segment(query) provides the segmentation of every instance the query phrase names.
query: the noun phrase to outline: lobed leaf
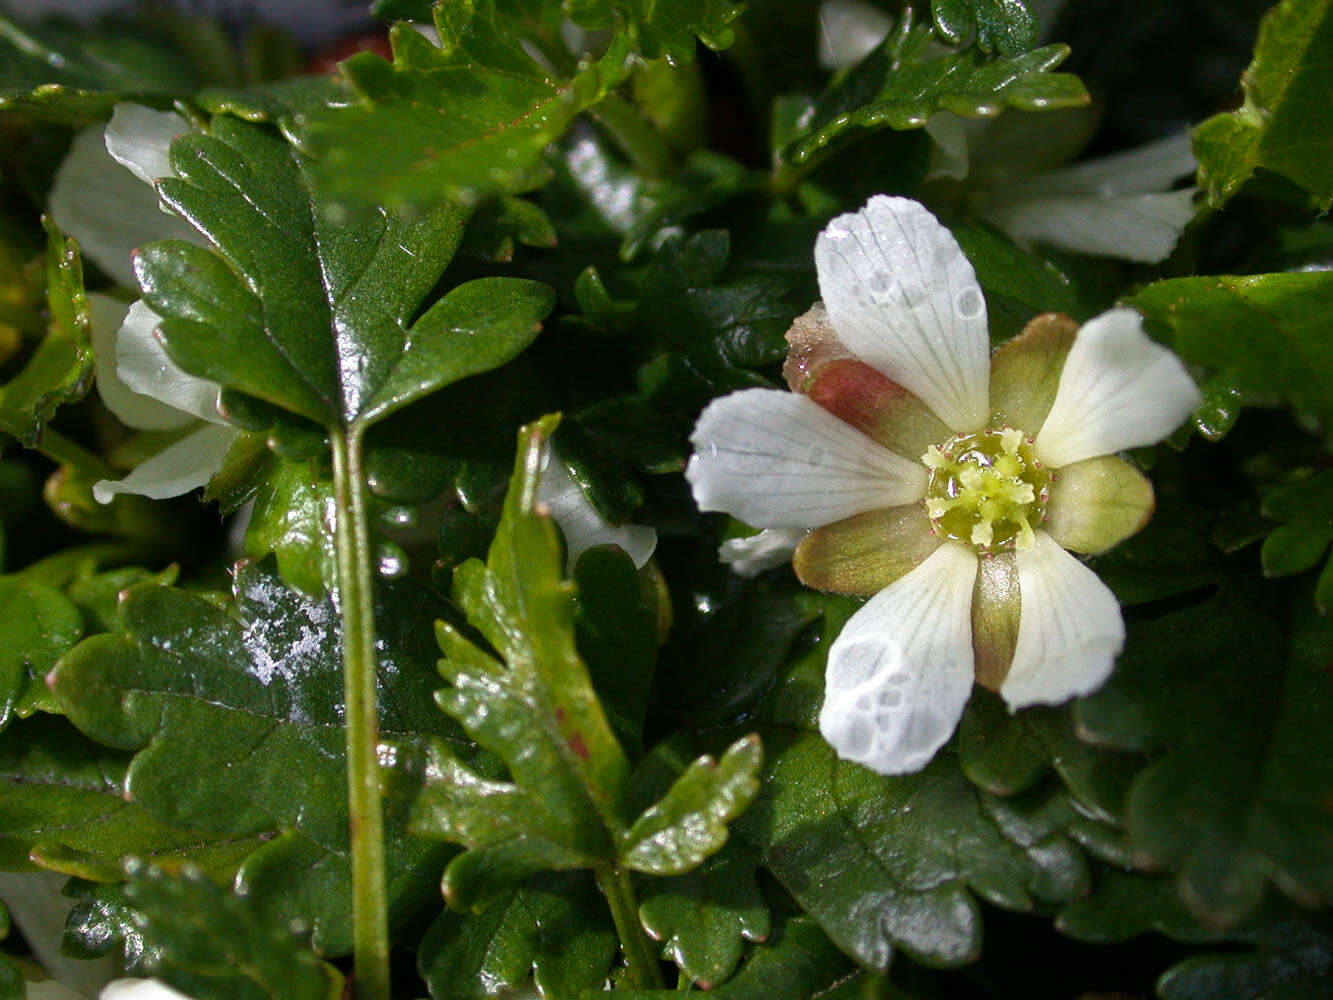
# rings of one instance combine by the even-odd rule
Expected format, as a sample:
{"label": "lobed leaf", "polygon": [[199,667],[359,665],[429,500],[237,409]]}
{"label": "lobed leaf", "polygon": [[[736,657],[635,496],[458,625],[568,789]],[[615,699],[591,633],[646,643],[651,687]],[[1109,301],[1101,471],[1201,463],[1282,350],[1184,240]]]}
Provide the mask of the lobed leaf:
{"label": "lobed leaf", "polygon": [[[1260,560],[1268,576],[1284,576],[1313,568],[1326,555],[1333,540],[1333,471],[1325,470],[1305,480],[1278,487],[1264,498],[1262,508],[1263,515],[1281,523],[1264,541]],[[1325,615],[1333,606],[1333,558],[1325,561],[1315,586],[1315,603]]]}

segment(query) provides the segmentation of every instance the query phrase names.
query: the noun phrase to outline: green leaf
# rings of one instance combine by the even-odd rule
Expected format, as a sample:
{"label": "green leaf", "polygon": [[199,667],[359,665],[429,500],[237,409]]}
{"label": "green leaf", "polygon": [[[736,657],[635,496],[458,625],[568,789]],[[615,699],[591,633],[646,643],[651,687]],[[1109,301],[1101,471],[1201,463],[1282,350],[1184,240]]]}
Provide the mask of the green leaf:
{"label": "green leaf", "polygon": [[552,519],[537,512],[536,499],[543,444],[555,426],[553,417],[522,430],[514,473],[487,563],[467,562],[456,570],[454,596],[470,621],[503,659],[495,659],[446,622],[436,629],[445,657],[439,669],[450,685],[436,696],[442,708],[459,721],[479,745],[505,761],[512,781],[493,780],[466,766],[439,740],[408,769],[409,785],[422,785],[412,811],[411,829],[420,835],[451,840],[470,849],[449,863],[444,882],[445,897],[460,908],[475,908],[529,875],[545,869],[604,868],[612,864],[625,831],[621,810],[630,771],[575,647],[573,586],[563,579],[561,549]]}
{"label": "green leaf", "polygon": [[1333,83],[1328,72],[1327,53],[1333,45],[1333,7],[1325,0],[1284,0],[1271,9],[1261,23],[1253,60],[1241,78],[1245,101],[1239,111],[1217,114],[1194,129],[1193,146],[1199,162],[1199,180],[1211,205],[1222,206],[1260,168],[1285,176],[1310,193],[1321,210],[1327,211],[1333,203],[1333,169],[1325,152],[1333,142]]}
{"label": "green leaf", "polygon": [[968,118],[993,117],[1006,107],[1031,111],[1080,106],[1090,100],[1077,76],[1050,72],[1068,56],[1068,46],[1051,45],[1019,55],[991,58],[975,47],[937,57],[927,49],[935,34],[929,25],[914,25],[910,13],[904,13],[884,43],[847,73],[834,79],[815,105],[802,130],[778,153],[778,160],[800,166],[831,145],[868,130],[886,127],[898,130],[921,128],[937,111],[949,111]]}
{"label": "green leaf", "polygon": [[1167,279],[1148,286],[1129,300],[1160,330],[1169,331],[1169,342],[1186,363],[1200,365],[1244,395],[1249,404],[1273,405],[1279,401],[1293,407],[1301,421],[1333,444],[1333,345],[1320,318],[1333,308],[1333,274],[1316,272],[1238,277],[1230,276]]}
{"label": "green leaf", "polygon": [[186,370],[329,427],[364,426],[434,389],[505,362],[529,343],[554,300],[546,287],[523,279],[487,278],[457,287],[411,322],[459,245],[465,212],[441,201],[408,219],[377,209],[331,218],[323,195],[310,181],[304,159],[282,140],[257,127],[224,116],[213,119],[212,134],[190,133],[172,143],[172,163],[179,176],[159,183],[162,199],[209,239],[217,253],[177,241],[148,244],[137,257],[137,272],[147,300],[165,319],[160,329],[171,356]]}
{"label": "green leaf", "polygon": [[334,549],[334,526],[336,511],[332,483],[326,469],[317,460],[289,461],[273,456],[266,463],[267,473],[259,484],[245,536],[245,552],[249,557],[262,558],[273,552],[281,576],[305,593],[317,595],[336,585],[336,557]]}
{"label": "green leaf", "polygon": [[620,864],[625,868],[657,875],[678,875],[687,873],[722,848],[728,837],[727,824],[745,811],[759,791],[758,773],[762,765],[762,746],[758,736],[752,734],[737,741],[717,760],[707,754],[690,763],[666,794],[632,824],[620,849]]}
{"label": "green leaf", "polygon": [[147,965],[154,976],[197,1000],[339,1000],[343,995],[343,977],[333,967],[319,960],[289,928],[267,924],[250,900],[220,888],[194,869],[187,869],[175,878],[158,868],[140,867],[133,875],[125,896],[138,913],[146,945],[153,952]]}
{"label": "green leaf", "polygon": [[487,997],[519,986],[531,976],[543,997],[575,997],[581,990],[598,988],[605,980],[618,943],[606,906],[591,877],[582,871],[536,875],[522,886],[478,915],[463,915],[449,909],[441,913],[424,936],[418,951],[418,967],[433,996],[462,1000]]}
{"label": "green leaf", "polygon": [[988,796],[973,789],[950,756],[942,753],[920,773],[887,779],[854,764],[839,761],[821,737],[774,727],[762,731],[768,754],[763,796],[737,821],[734,833],[754,846],[769,869],[842,950],[868,969],[886,969],[895,948],[931,965],[957,965],[972,961],[980,954],[981,912],[974,894],[1009,910],[1030,910],[1040,903],[1071,901],[1088,889],[1089,873],[1084,855],[1051,822],[1016,822]]}
{"label": "green leaf", "polygon": [[1162,1000],[1303,1000],[1314,997],[1327,997],[1333,990],[1333,937],[1325,928],[1296,919],[1246,936],[1258,947],[1241,953],[1229,952],[1192,957],[1176,964],[1158,980],[1157,991]]}
{"label": "green leaf", "polygon": [[986,53],[997,49],[1003,54],[1013,56],[1031,49],[1038,37],[1039,27],[1037,19],[1025,6],[1021,0],[931,0],[931,14],[936,28],[945,41],[954,46],[962,45],[974,31],[976,44]]}
{"label": "green leaf", "polygon": [[79,609],[55,589],[21,577],[0,577],[0,728],[8,724],[23,693],[30,683],[44,678],[59,657],[69,650],[83,636],[84,622]]}
{"label": "green leaf", "polygon": [[91,386],[94,370],[94,358],[90,337],[90,313],[83,286],[82,267],[77,241],[62,234],[49,219],[43,219],[48,238],[47,263],[47,305],[49,316],[48,331],[20,373],[0,388],[0,428],[19,439],[25,446],[32,447],[38,443],[44,426],[62,404],[80,399]]}
{"label": "green leaf", "polygon": [[[1270,576],[1282,576],[1304,571],[1316,565],[1326,554],[1333,539],[1333,471],[1325,470],[1308,479],[1274,489],[1264,498],[1262,509],[1264,515],[1282,523],[1265,539],[1261,552],[1261,560],[1265,573]],[[1333,607],[1333,560],[1326,560],[1316,585],[1315,601],[1321,612],[1326,613]]]}
{"label": "green leaf", "polygon": [[664,57],[674,66],[688,65],[694,57],[696,35],[710,48],[718,50],[727,48],[733,43],[734,33],[729,26],[745,9],[745,3],[732,0],[571,0],[567,6],[571,17],[577,23],[588,28],[604,28],[611,25],[617,13],[638,28],[641,53],[649,59]]}
{"label": "green leaf", "polygon": [[362,100],[310,116],[300,134],[319,158],[314,172],[334,196],[350,204],[365,204],[371,191],[375,202],[392,207],[431,201],[443,194],[473,202],[493,193],[511,193],[530,188],[541,179],[541,151],[561,135],[580,111],[596,103],[625,78],[630,70],[630,33],[618,30],[605,54],[565,80],[555,77],[532,60],[509,30],[494,0],[473,0],[467,3],[437,5],[434,16],[442,46],[438,48],[405,23],[391,29],[394,63],[363,53],[342,64],[342,73]]}
{"label": "green leaf", "polygon": [[[64,657],[54,672],[54,689],[62,707],[77,726],[105,745],[136,751],[125,780],[125,790],[147,814],[169,825],[241,837],[287,831],[248,859],[246,869],[271,870],[273,857],[310,874],[303,898],[320,902],[318,911],[301,913],[313,927],[317,946],[332,954],[350,947],[347,890],[348,845],[339,618],[332,599],[300,596],[264,566],[246,566],[236,573],[234,610],[179,590],[150,584],[130,588],[121,600],[120,632],[88,638]],[[429,622],[449,609],[414,583],[396,581],[378,588],[378,695],[383,733],[406,744],[421,734],[452,735],[451,726],[429,703],[434,674]],[[400,916],[416,906],[439,865],[439,848],[416,842],[391,825],[386,840],[392,909]],[[261,897],[271,882],[243,872],[239,876]],[[261,900],[264,906],[282,911],[283,899]]]}
{"label": "green leaf", "polygon": [[0,839],[0,867],[27,872],[40,867],[95,881],[119,881],[124,875],[124,862],[131,857],[197,864],[218,878],[230,878],[244,859],[263,842],[256,836],[228,836],[165,825],[125,798],[123,786],[128,760],[124,754],[109,751],[76,734],[64,720],[41,717],[16,725],[0,737],[0,773],[3,777],[0,806],[4,832]]}
{"label": "green leaf", "polygon": [[147,947],[136,919],[137,915],[124,896],[125,883],[95,883],[72,878],[61,892],[75,901],[66,921],[60,943],[63,952],[79,959],[96,959],[115,951],[127,974],[138,975],[145,973],[145,962],[156,951]]}
{"label": "green leaf", "polygon": [[1200,920],[1213,927],[1235,926],[1261,903],[1268,882],[1306,905],[1315,905],[1333,896],[1331,847],[1326,835],[1327,797],[1333,778],[1325,748],[1333,725],[1333,680],[1325,669],[1333,650],[1333,633],[1307,600],[1276,584],[1258,584],[1237,576],[1210,599],[1159,618],[1130,623],[1126,649],[1107,685],[1075,706],[1081,735],[1100,744],[1153,751],[1153,762],[1137,774],[1129,790],[1126,813],[1130,845],[1139,863],[1174,869],[1183,899]]}

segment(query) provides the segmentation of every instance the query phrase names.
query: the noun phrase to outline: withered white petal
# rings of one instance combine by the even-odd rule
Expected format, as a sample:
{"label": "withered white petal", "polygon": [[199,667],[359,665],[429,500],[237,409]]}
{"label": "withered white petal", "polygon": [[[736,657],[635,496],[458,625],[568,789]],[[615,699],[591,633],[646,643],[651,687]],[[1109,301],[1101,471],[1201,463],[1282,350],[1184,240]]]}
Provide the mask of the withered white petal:
{"label": "withered white petal", "polygon": [[157,980],[141,979],[120,979],[109,983],[100,994],[99,1000],[192,1000],[188,996]]}
{"label": "withered white petal", "polygon": [[94,484],[93,494],[98,503],[108,503],[119,493],[135,494],[155,499],[164,499],[181,495],[206,484],[218,470],[227,451],[240,433],[235,427],[208,423],[137,466],[122,480],[101,480]]}
{"label": "withered white petal", "polygon": [[1140,313],[1130,308],[1116,308],[1094,318],[1080,328],[1062,372],[1053,405],[1035,441],[1035,454],[1042,463],[1055,468],[1080,460],[1158,442],[1174,431],[1201,402],[1199,391],[1177,357],[1170,350],[1152,341],[1144,332]]}
{"label": "withered white petal", "polygon": [[189,122],[175,112],[159,111],[132,103],[122,103],[115,106],[112,117],[105,129],[105,141],[108,154],[151,189],[158,179],[175,175],[169,157],[171,141],[190,130]]}
{"label": "withered white petal", "polygon": [[1182,132],[1126,151],[1085,161],[1074,165],[1035,173],[1016,181],[1013,187],[1033,195],[1085,195],[1108,197],[1131,194],[1168,192],[1175,182],[1197,170],[1197,163],[1192,152],[1190,134]]}
{"label": "withered white petal", "polygon": [[1075,252],[1147,263],[1159,262],[1169,256],[1194,213],[1195,188],[1165,193],[1136,193],[1109,195],[1077,195],[1037,196],[1001,200],[985,214],[986,218],[1021,243],[1040,241]]}
{"label": "withered white petal", "polygon": [[819,6],[818,45],[819,64],[825,69],[838,70],[857,63],[877,47],[887,35],[892,25],[892,19],[884,10],[858,0],[827,0]]}
{"label": "withered white petal", "polygon": [[809,533],[807,529],[766,528],[751,536],[727,539],[719,547],[719,559],[739,576],[751,578],[762,572],[791,562],[796,546]]}
{"label": "withered white petal", "polygon": [[777,390],[748,389],[714,400],[702,413],[691,438],[695,451],[685,471],[699,509],[706,511],[724,511],[755,527],[814,528],[868,510],[914,502],[924,495],[926,467],[894,454],[804,396]]}
{"label": "withered white petal", "polygon": [[1101,686],[1112,670],[1115,658],[1123,648],[1125,631],[1117,599],[1093,571],[1058,545],[1046,531],[1037,531],[1032,549],[1016,553],[1021,601],[1018,635],[1012,665],[999,693],[1013,709],[1035,704],[1058,704],[1074,696],[1087,694]]}
{"label": "withered white petal", "polygon": [[559,453],[548,443],[543,449],[541,474],[538,485],[537,500],[546,505],[565,536],[568,568],[572,570],[582,553],[595,546],[609,544],[617,545],[629,555],[637,568],[642,568],[648,561],[656,547],[657,538],[655,530],[650,527],[635,524],[613,525],[600,515],[571,476]]}
{"label": "withered white petal", "polygon": [[815,252],[820,291],[831,323],[841,342],[855,355],[919,397],[950,427],[962,433],[980,428],[988,417],[989,342],[985,301],[971,265],[951,233],[919,203],[905,198],[874,196],[860,212],[836,216],[818,237]]}
{"label": "withered white petal", "polygon": [[974,667],[970,617],[973,589],[978,566],[977,556],[963,545],[946,542],[916,568],[875,596],[853,615],[829,651],[824,702],[820,716],[820,731],[842,758],[855,761],[883,774],[901,774],[921,769],[952,735],[972,690]]}
{"label": "withered white petal", "polygon": [[[117,371],[117,341],[122,327],[128,324],[128,314],[134,310],[125,303],[102,293],[93,292],[88,294],[92,325],[92,341],[96,362],[96,386],[104,404],[124,425],[141,430],[168,430],[184,426],[192,419],[191,415],[150,396],[137,392],[124,382]],[[157,316],[153,314],[152,324],[156,324]]]}
{"label": "withered white petal", "polygon": [[177,410],[214,423],[224,423],[218,412],[219,388],[217,384],[187,373],[171,359],[155,331],[162,318],[140,299],[131,305],[116,338],[115,350],[116,370],[121,380],[133,391],[161,402]]}

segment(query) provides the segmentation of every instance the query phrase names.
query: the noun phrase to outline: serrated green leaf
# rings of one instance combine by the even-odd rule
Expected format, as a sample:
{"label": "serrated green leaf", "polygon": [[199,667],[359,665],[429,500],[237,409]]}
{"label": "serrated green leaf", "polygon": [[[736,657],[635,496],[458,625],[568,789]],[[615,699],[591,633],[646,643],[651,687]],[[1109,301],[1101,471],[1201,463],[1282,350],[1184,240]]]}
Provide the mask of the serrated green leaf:
{"label": "serrated green leaf", "polygon": [[540,874],[478,915],[465,915],[446,910],[433,923],[418,948],[418,967],[433,996],[464,1000],[492,996],[521,985],[530,975],[543,997],[575,997],[581,990],[598,988],[604,981],[615,953],[617,940],[604,902],[589,875],[583,871]]}
{"label": "serrated green leaf", "polygon": [[148,244],[137,257],[137,272],[147,300],[165,318],[160,329],[170,354],[184,369],[328,427],[365,426],[433,389],[503,363],[528,344],[554,299],[545,287],[525,279],[491,278],[459,286],[411,321],[459,245],[465,212],[440,201],[408,220],[379,208],[332,219],[322,193],[310,183],[305,160],[282,140],[257,127],[224,116],[213,119],[212,134],[190,133],[173,142],[172,158],[178,176],[160,182],[162,199],[210,240],[217,253],[177,241]]}
{"label": "serrated green leaf", "polygon": [[[1301,572],[1317,564],[1333,542],[1333,471],[1323,471],[1306,480],[1277,488],[1265,497],[1262,506],[1264,515],[1282,523],[1265,539],[1261,553],[1261,561],[1267,576],[1280,576]],[[1315,603],[1326,614],[1333,606],[1333,561],[1327,561],[1318,578],[1315,590]]]}
{"label": "serrated green leaf", "polygon": [[28,447],[36,446],[45,424],[62,404],[82,398],[92,384],[94,359],[90,336],[90,313],[83,285],[82,267],[77,241],[63,235],[49,219],[43,219],[48,238],[47,263],[47,303],[49,322],[47,333],[20,373],[0,388],[0,428],[16,437]]}
{"label": "serrated green leaf", "polygon": [[884,43],[847,73],[836,78],[815,105],[800,135],[790,140],[778,155],[779,161],[801,166],[832,144],[871,129],[887,127],[899,130],[923,127],[934,112],[945,111],[972,118],[994,116],[1006,107],[1031,111],[1080,106],[1090,101],[1086,90],[1075,75],[1050,72],[1068,56],[1068,46],[1051,45],[1015,56],[987,57],[978,46],[934,58],[926,50],[935,34],[929,25],[914,25],[910,13],[904,13]]}
{"label": "serrated green leaf", "polygon": [[245,553],[260,560],[271,553],[275,555],[279,572],[283,578],[308,594],[320,594],[336,585],[336,557],[334,549],[335,502],[332,479],[316,460],[290,461],[273,456],[267,463],[267,473],[259,482],[245,536]]}
{"label": "serrated green leaf", "polygon": [[1333,169],[1325,152],[1333,141],[1333,80],[1328,72],[1327,55],[1333,44],[1333,9],[1327,0],[1284,0],[1271,9],[1262,21],[1253,60],[1240,79],[1246,96],[1240,111],[1218,114],[1199,125],[1193,132],[1193,147],[1199,162],[1199,180],[1212,206],[1224,205],[1259,168],[1283,175],[1309,192],[1323,211],[1333,205]]}
{"label": "serrated green leaf", "polygon": [[174,877],[159,869],[148,867],[134,873],[125,895],[139,915],[146,945],[153,951],[148,966],[153,975],[196,1000],[339,1000],[343,995],[343,977],[333,967],[319,960],[289,928],[267,925],[248,898],[228,893],[191,868]]}
{"label": "serrated green leaf", "polygon": [[734,743],[717,761],[707,754],[690,763],[664,796],[633,823],[620,848],[620,864],[625,868],[657,875],[678,875],[687,873],[723,847],[728,835],[727,824],[745,811],[759,791],[758,773],[763,763],[762,745],[758,736],[752,734]]}
{"label": "serrated green leaf", "polygon": [[82,637],[84,629],[83,617],[77,607],[55,589],[21,577],[0,577],[0,728],[8,724],[23,692],[33,680],[44,678],[58,659]]}
{"label": "serrated green leaf", "polygon": [[364,53],[342,64],[342,73],[362,100],[309,117],[300,134],[320,158],[314,172],[333,194],[349,204],[364,204],[371,191],[377,204],[392,206],[429,201],[443,194],[473,202],[492,193],[511,193],[530,188],[541,178],[541,151],[564,132],[577,113],[600,100],[629,74],[630,33],[618,30],[607,52],[566,80],[551,76],[524,51],[492,0],[473,0],[465,4],[437,4],[434,16],[442,47],[437,47],[405,23],[391,29],[394,63]]}
{"label": "serrated green leaf", "polygon": [[[121,600],[120,633],[90,637],[63,658],[54,674],[56,696],[74,723],[103,744],[136,751],[124,787],[146,813],[167,824],[237,836],[270,835],[276,829],[298,834],[321,849],[317,863],[305,864],[329,904],[319,913],[308,914],[318,946],[332,954],[350,947],[346,868],[348,860],[339,619],[332,600],[299,596],[264,566],[248,566],[237,572],[235,612],[182,591],[155,585],[133,586]],[[415,584],[400,582],[382,585],[376,599],[379,634],[378,696],[384,733],[405,741],[423,733],[451,734],[447,720],[431,709],[433,647],[427,622],[449,610]],[[386,839],[390,883],[409,893],[390,902],[398,913],[419,903],[421,887],[438,870],[439,850],[391,828]],[[265,850],[288,850],[275,840]]]}
{"label": "serrated green leaf", "polygon": [[947,43],[956,46],[962,44],[975,32],[975,43],[986,52],[998,50],[1003,54],[1013,56],[1031,49],[1037,40],[1039,27],[1037,20],[1021,0],[931,0],[931,14],[936,28]]}
{"label": "serrated green leaf", "polygon": [[1294,920],[1247,936],[1259,947],[1242,953],[1226,952],[1189,958],[1169,968],[1157,982],[1157,991],[1162,1000],[1303,1000],[1330,995],[1333,990],[1333,937],[1325,927]]}
{"label": "serrated green leaf", "polygon": [[1008,909],[1027,910],[1043,902],[1069,901],[1087,890],[1089,874],[1085,856],[1063,834],[1044,825],[1008,829],[992,815],[994,805],[969,785],[950,756],[942,754],[918,774],[886,779],[854,764],[839,761],[820,737],[777,728],[762,730],[768,753],[764,794],[735,824],[734,833],[754,846],[769,869],[844,952],[869,969],[886,969],[895,948],[931,965],[959,965],[976,959],[980,945],[980,910],[973,893]]}
{"label": "serrated green leaf", "polygon": [[1129,299],[1159,330],[1170,331],[1169,342],[1186,363],[1200,365],[1245,395],[1247,403],[1273,405],[1280,401],[1294,408],[1300,420],[1333,442],[1333,345],[1320,318],[1333,308],[1333,273],[1311,273],[1224,276],[1170,279],[1154,283]]}
{"label": "serrated green leaf", "polygon": [[230,878],[246,855],[260,845],[262,838],[218,835],[162,824],[123,796],[123,783],[128,759],[122,754],[109,751],[76,734],[64,720],[40,717],[14,726],[0,738],[0,770],[4,781],[0,799],[0,867],[27,872],[39,867],[90,880],[117,881],[123,878],[124,862],[131,857],[194,863],[220,878]]}
{"label": "serrated green leaf", "polygon": [[650,59],[664,57],[673,65],[686,65],[693,60],[696,36],[712,49],[725,49],[732,44],[734,34],[729,26],[745,9],[745,3],[732,0],[570,0],[567,6],[571,18],[578,24],[592,28],[603,28],[612,24],[615,15],[619,14],[638,29],[641,53]]}

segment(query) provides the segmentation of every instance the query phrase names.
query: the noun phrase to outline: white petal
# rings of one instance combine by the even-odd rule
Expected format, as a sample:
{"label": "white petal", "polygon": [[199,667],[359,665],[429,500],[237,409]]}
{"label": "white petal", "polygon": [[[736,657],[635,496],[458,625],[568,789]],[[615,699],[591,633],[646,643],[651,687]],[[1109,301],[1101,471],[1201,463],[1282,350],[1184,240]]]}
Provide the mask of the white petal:
{"label": "white petal", "polygon": [[1091,255],[1105,256],[1145,263],[1156,263],[1169,256],[1195,212],[1193,201],[1196,188],[1158,194],[1084,195],[1018,198],[1001,201],[984,216],[1019,242],[1042,241],[1061,248]]}
{"label": "white petal", "polygon": [[970,618],[973,589],[978,566],[976,554],[959,544],[946,542],[916,568],[879,593],[851,617],[829,651],[824,702],[820,716],[820,731],[842,758],[858,762],[882,774],[901,774],[921,769],[951,736],[972,690],[974,666]]}
{"label": "white petal", "polygon": [[48,202],[48,212],[62,231],[78,239],[82,253],[119,284],[137,288],[131,268],[130,253],[137,247],[154,240],[172,237],[200,241],[184,222],[159,210],[156,193],[113,159],[107,151],[101,126],[92,126],[77,133],[56,174]]}
{"label": "white petal", "polygon": [[1146,337],[1138,311],[1119,307],[1097,316],[1080,328],[1061,374],[1055,400],[1035,442],[1035,455],[1042,463],[1055,468],[1080,460],[1158,442],[1174,431],[1201,402],[1199,391],[1178,358],[1171,351]]}
{"label": "white petal", "polygon": [[537,500],[546,505],[565,536],[568,568],[572,569],[583,552],[595,546],[610,544],[617,545],[629,555],[637,568],[643,568],[655,549],[657,540],[656,531],[650,527],[635,524],[613,525],[599,514],[570,475],[564,462],[548,443],[542,455],[542,473],[538,485]]}
{"label": "white petal", "polygon": [[762,572],[791,562],[796,547],[809,531],[803,529],[767,528],[751,536],[724,540],[719,547],[719,559],[740,577],[752,578]]}
{"label": "white petal", "polygon": [[157,980],[135,979],[121,979],[109,983],[100,994],[99,1000],[192,1000],[187,996]]}
{"label": "white petal", "polygon": [[924,495],[927,473],[924,465],[895,454],[802,395],[776,390],[748,389],[715,400],[702,412],[691,439],[695,449],[685,472],[697,504],[702,511],[724,511],[755,527],[814,528],[869,510],[914,502]]}
{"label": "white petal", "polygon": [[206,484],[219,469],[225,455],[239,432],[235,427],[209,424],[188,435],[139,465],[121,481],[101,480],[94,484],[93,494],[98,503],[109,503],[116,494],[127,493],[140,495],[154,499],[163,499],[181,495]]}
{"label": "white petal", "polygon": [[1104,682],[1124,644],[1125,631],[1117,600],[1094,572],[1058,545],[1046,531],[1037,531],[1032,549],[1016,553],[1021,601],[1019,627],[1013,661],[999,692],[1013,709],[1034,704],[1058,704],[1074,696],[1091,693]]}
{"label": "white petal", "polygon": [[215,383],[189,374],[172,361],[154,330],[162,318],[140,299],[131,305],[116,338],[116,370],[120,379],[133,391],[159,401],[177,410],[214,423],[225,423],[218,413],[219,386]]}
{"label": "white petal", "polygon": [[934,142],[930,155],[930,160],[926,180],[944,177],[960,180],[967,176],[969,169],[968,137],[963,120],[952,112],[940,111],[931,116],[924,127],[926,132]]}
{"label": "white petal", "polygon": [[988,419],[989,344],[985,302],[971,265],[952,236],[923,206],[913,200],[879,195],[871,198],[860,212],[835,217],[816,240],[815,256],[821,295],[837,337],[852,353],[922,399],[947,425],[960,432],[979,429]]}
{"label": "white petal", "polygon": [[1128,194],[1167,192],[1179,178],[1196,173],[1197,163],[1192,153],[1190,135],[1182,132],[1128,151],[1091,160],[1072,166],[1032,174],[1019,182],[1032,193],[1052,195],[1083,194],[1105,197]]}
{"label": "white petal", "polygon": [[105,130],[106,147],[111,156],[143,182],[151,187],[158,179],[175,175],[169,160],[170,145],[175,138],[190,131],[190,125],[184,118],[173,112],[162,112],[132,103],[122,103],[115,106],[112,117]]}
{"label": "white petal", "polygon": [[193,419],[191,415],[132,389],[117,374],[117,337],[130,309],[124,302],[102,293],[93,292],[88,294],[92,324],[92,342],[96,359],[96,387],[105,405],[124,425],[142,430],[168,430],[183,426]]}
{"label": "white petal", "polygon": [[877,47],[887,35],[892,25],[892,19],[885,11],[859,0],[828,0],[819,7],[818,56],[820,65],[825,69],[837,70],[857,63]]}

